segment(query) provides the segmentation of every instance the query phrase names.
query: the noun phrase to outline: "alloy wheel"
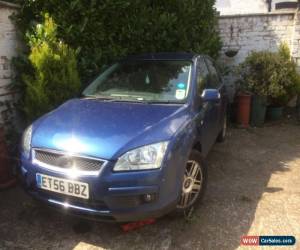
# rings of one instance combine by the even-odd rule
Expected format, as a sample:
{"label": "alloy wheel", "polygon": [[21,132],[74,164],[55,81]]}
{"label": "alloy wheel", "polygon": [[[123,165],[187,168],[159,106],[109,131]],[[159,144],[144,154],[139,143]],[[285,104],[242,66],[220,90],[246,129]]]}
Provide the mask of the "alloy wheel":
{"label": "alloy wheel", "polygon": [[203,175],[201,167],[199,163],[193,160],[189,160],[187,163],[182,187],[182,192],[181,197],[177,206],[177,207],[181,209],[185,209],[188,208],[194,204],[198,197],[201,191],[203,180]]}

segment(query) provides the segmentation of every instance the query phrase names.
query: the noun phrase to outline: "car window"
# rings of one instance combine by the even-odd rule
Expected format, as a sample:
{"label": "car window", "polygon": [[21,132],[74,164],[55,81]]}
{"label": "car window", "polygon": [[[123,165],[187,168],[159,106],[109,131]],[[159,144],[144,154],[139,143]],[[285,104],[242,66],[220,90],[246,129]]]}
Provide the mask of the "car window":
{"label": "car window", "polygon": [[207,88],[209,77],[209,72],[205,62],[203,59],[204,58],[199,58],[197,68],[197,91],[199,95],[201,95],[204,89]]}
{"label": "car window", "polygon": [[170,102],[176,102],[185,103],[189,92],[189,86],[192,62],[191,61],[171,60],[153,60],[149,61],[139,60],[133,60],[129,61],[123,61],[116,64],[109,68],[84,90],[83,95],[93,97],[104,97],[112,99],[128,101],[147,101]]}
{"label": "car window", "polygon": [[217,88],[220,86],[220,79],[216,69],[211,60],[206,58],[205,60],[209,71],[209,77],[206,88],[216,89]]}

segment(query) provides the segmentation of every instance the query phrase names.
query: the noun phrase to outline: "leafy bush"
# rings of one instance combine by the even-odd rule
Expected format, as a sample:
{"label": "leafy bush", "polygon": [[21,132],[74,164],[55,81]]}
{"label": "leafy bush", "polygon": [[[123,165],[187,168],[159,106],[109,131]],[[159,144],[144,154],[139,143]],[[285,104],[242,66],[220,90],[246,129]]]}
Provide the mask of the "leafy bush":
{"label": "leafy bush", "polygon": [[279,52],[276,53],[264,51],[260,52],[252,52],[239,67],[239,72],[241,76],[243,88],[251,92],[256,95],[268,97],[269,103],[272,105],[279,106],[284,105],[289,101],[291,97],[300,92],[300,78],[296,70],[296,65],[290,57],[290,52],[288,46],[284,44],[279,47]]}
{"label": "leafy bush", "polygon": [[77,65],[75,51],[62,42],[57,39],[57,27],[52,18],[45,14],[45,20],[43,24],[36,25],[34,32],[26,34],[27,36],[31,50],[29,58],[33,68],[33,75],[29,74],[24,74],[23,79],[26,85],[24,105],[24,109],[28,119],[32,120],[56,107],[67,99],[77,94],[80,87],[80,82],[77,70]]}
{"label": "leafy bush", "polygon": [[80,76],[83,82],[87,82],[99,72],[103,65],[107,65],[118,58],[128,54],[134,54],[147,52],[176,51],[199,52],[216,57],[221,47],[219,36],[217,30],[217,16],[214,7],[215,0],[203,0],[199,1],[191,0],[108,0],[72,0],[68,1],[54,0],[19,0],[22,7],[16,19],[18,25],[23,34],[35,24],[41,22],[42,18],[41,13],[49,13],[58,25],[58,36],[64,41],[79,52],[78,61]]}

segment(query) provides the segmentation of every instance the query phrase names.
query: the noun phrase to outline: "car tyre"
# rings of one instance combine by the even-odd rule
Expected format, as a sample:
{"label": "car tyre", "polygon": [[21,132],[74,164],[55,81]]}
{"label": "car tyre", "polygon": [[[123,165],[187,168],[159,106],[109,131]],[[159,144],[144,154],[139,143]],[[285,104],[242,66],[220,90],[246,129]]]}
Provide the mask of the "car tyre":
{"label": "car tyre", "polygon": [[207,169],[205,165],[204,161],[199,151],[193,150],[192,151],[189,158],[186,164],[186,167],[182,185],[182,192],[175,210],[174,213],[177,215],[186,215],[191,213],[200,203],[204,195],[206,189],[207,181]]}

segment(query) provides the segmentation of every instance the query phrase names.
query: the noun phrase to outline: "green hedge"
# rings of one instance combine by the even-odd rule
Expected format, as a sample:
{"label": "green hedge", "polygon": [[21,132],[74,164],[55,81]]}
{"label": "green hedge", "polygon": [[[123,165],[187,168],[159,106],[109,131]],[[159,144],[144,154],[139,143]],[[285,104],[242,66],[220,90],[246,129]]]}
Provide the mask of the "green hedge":
{"label": "green hedge", "polygon": [[214,7],[215,0],[99,0],[72,0],[68,1],[56,0],[18,0],[22,8],[16,19],[18,25],[23,35],[37,22],[42,22],[43,13],[49,13],[58,25],[58,36],[78,52],[78,63],[80,76],[83,82],[87,82],[97,74],[103,66],[109,64],[114,60],[125,55],[147,52],[169,51],[182,51],[206,53],[214,57],[218,55],[221,45],[217,29],[217,16]]}

